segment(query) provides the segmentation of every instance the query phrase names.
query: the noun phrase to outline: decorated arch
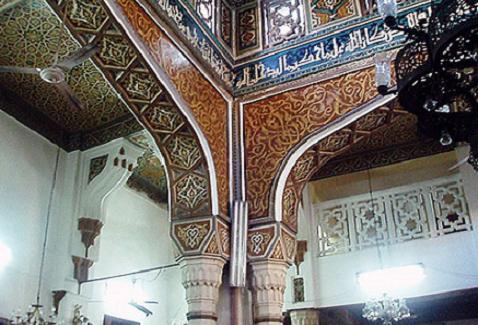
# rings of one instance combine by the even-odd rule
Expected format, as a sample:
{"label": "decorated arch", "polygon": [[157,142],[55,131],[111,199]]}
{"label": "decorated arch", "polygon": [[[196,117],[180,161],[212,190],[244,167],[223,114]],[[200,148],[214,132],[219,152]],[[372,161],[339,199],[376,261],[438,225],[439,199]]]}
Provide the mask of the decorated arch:
{"label": "decorated arch", "polygon": [[[172,222],[172,235],[181,253],[185,255],[208,251],[214,255],[225,255],[228,248],[224,245],[217,245],[216,228],[228,229],[227,223],[222,221],[227,209],[227,146],[223,146],[218,153],[217,145],[211,141],[209,129],[219,133],[216,141],[226,141],[226,124],[211,129],[207,124],[212,124],[220,113],[213,115],[201,110],[202,118],[190,103],[179,94],[165,70],[165,66],[154,65],[143,49],[144,44],[126,34],[124,22],[117,18],[110,6],[112,2],[75,0],[71,1],[62,1],[48,0],[50,5],[60,17],[65,17],[65,23],[71,33],[82,46],[92,42],[100,48],[92,59],[121,97],[135,117],[151,135],[164,160],[170,193],[170,218]],[[171,43],[168,51],[173,51],[175,47]],[[124,4],[133,4],[133,1],[123,1]],[[127,7],[125,12],[130,12]]]}

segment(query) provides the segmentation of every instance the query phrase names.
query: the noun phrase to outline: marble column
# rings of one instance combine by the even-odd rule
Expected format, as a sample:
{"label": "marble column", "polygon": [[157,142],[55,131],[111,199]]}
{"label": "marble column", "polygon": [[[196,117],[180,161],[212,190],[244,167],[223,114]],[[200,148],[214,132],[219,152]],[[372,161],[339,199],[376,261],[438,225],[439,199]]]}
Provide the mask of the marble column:
{"label": "marble column", "polygon": [[278,325],[282,324],[282,310],[284,302],[284,294],[286,283],[286,276],[289,265],[285,262],[279,261],[265,260],[263,261],[255,261],[250,263],[252,267],[252,284],[253,292],[254,314],[254,324],[265,325]]}
{"label": "marble column", "polygon": [[221,284],[223,267],[225,263],[224,259],[207,256],[197,256],[195,257],[184,257],[179,261],[182,275],[182,283],[186,291],[186,299],[188,306],[188,314],[187,312],[188,325],[213,325],[217,324],[217,305],[219,293],[219,288]]}
{"label": "marble column", "polygon": [[313,309],[300,309],[298,310],[292,310],[290,311],[291,323],[293,325],[319,325],[319,315],[317,310]]}

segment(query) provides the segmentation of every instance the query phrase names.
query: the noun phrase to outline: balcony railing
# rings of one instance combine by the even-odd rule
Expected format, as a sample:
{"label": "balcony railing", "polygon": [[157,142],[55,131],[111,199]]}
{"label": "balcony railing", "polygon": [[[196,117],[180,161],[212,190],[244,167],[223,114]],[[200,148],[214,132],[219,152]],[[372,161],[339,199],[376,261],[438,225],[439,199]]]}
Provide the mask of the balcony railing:
{"label": "balcony railing", "polygon": [[371,203],[369,194],[355,196],[319,203],[314,206],[314,212],[318,219],[319,256],[325,256],[359,250],[379,244],[393,244],[418,239],[437,237],[457,232],[472,230],[472,225],[461,179],[458,174],[426,182],[422,182],[373,193],[374,213],[371,212]]}

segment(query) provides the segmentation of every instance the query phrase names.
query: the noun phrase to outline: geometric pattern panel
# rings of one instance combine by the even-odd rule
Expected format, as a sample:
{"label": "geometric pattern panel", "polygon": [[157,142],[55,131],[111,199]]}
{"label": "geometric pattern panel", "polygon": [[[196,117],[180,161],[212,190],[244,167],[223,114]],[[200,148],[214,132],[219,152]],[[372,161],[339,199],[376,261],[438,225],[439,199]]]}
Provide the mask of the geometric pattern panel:
{"label": "geometric pattern panel", "polygon": [[232,47],[233,33],[233,24],[232,26],[233,20],[233,11],[226,4],[225,5],[224,0],[220,2],[221,8],[221,12],[220,35],[221,39],[230,47]]}
{"label": "geometric pattern panel", "polygon": [[[0,84],[24,98],[29,104],[38,109],[56,123],[69,132],[76,132],[98,128],[117,119],[130,115],[128,109],[121,101],[98,69],[89,60],[65,74],[66,80],[83,105],[83,109],[79,110],[70,106],[63,96],[54,86],[43,81],[35,75],[4,73],[0,74]],[[0,14],[0,65],[7,65],[44,68],[52,64],[57,51],[61,59],[79,48],[79,44],[65,32],[60,40],[62,25],[60,20],[51,10],[43,0],[23,1],[11,10],[6,10]]]}
{"label": "geometric pattern panel", "polygon": [[461,231],[469,231],[473,229],[461,179],[459,175],[455,174],[430,181],[417,183],[380,191],[373,192],[373,213],[371,206],[371,199],[369,194],[353,196],[319,203],[314,206],[314,214],[318,219],[318,234],[319,256],[325,256],[359,250],[379,245],[389,245],[417,239],[436,237]]}
{"label": "geometric pattern panel", "polygon": [[299,0],[271,0],[264,3],[264,16],[267,21],[266,25],[267,29],[267,41],[269,45],[276,45],[299,37],[304,33],[305,29],[303,18],[303,7]]}

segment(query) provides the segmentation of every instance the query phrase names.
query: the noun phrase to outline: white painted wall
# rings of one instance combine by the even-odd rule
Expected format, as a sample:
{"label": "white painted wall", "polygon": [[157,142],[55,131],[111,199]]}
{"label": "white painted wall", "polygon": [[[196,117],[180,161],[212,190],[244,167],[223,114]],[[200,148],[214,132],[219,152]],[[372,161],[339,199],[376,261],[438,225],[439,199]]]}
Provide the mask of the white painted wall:
{"label": "white painted wall", "polygon": [[[310,307],[322,307],[353,304],[364,302],[368,296],[357,283],[356,273],[380,268],[378,256],[376,248],[317,258],[317,220],[313,216],[311,205],[319,203],[321,199],[336,199],[339,192],[351,195],[367,192],[368,184],[360,174],[354,181],[354,177],[348,176],[344,179],[331,179],[311,185],[304,191],[305,203],[305,210],[299,217],[299,239],[307,239],[309,249],[301,266],[301,272],[305,280],[305,303],[293,303],[292,288],[292,279],[296,271],[294,266],[289,270],[285,302],[285,309],[294,309]],[[474,230],[428,239],[410,241],[381,248],[385,267],[390,267],[421,263],[425,266],[426,278],[420,285],[397,293],[406,297],[410,297],[435,294],[455,290],[478,287],[478,233],[476,229],[478,225],[478,173],[465,163],[459,171],[464,181],[465,194],[467,198]],[[387,177],[394,173],[392,169],[371,172],[379,179],[373,178],[374,183],[381,189],[412,183],[447,175],[447,170],[457,159],[445,155],[438,158],[429,158],[418,162],[412,167],[422,166],[416,172],[404,165],[398,166],[396,177]],[[467,148],[457,150],[458,160],[467,153]],[[313,198],[307,203],[308,196]],[[319,185],[324,185],[318,190]]]}
{"label": "white painted wall", "polygon": [[[37,283],[48,200],[56,156],[57,147],[44,138],[22,125],[12,118],[0,111],[0,242],[11,249],[12,261],[0,271],[0,317],[9,317],[11,312],[19,308],[25,309],[35,301]],[[138,277],[144,288],[148,299],[157,300],[161,303],[150,307],[156,314],[145,321],[140,314],[130,313],[127,308],[120,308],[115,311],[105,310],[103,304],[92,303],[92,300],[103,300],[104,285],[85,285],[81,295],[77,295],[77,284],[73,278],[73,264],[70,256],[82,251],[77,228],[77,219],[79,215],[79,196],[82,182],[80,178],[85,168],[81,152],[68,153],[61,151],[57,185],[53,201],[41,303],[45,304],[45,311],[50,310],[51,290],[67,289],[68,293],[61,304],[61,316],[64,321],[71,321],[74,303],[80,303],[84,306],[83,314],[89,317],[95,325],[102,325],[104,313],[140,321],[146,325],[159,324],[184,325],[186,312],[185,293],[180,280],[181,276],[178,268],[163,271],[156,279],[157,272]],[[173,263],[174,259],[167,212],[145,197],[123,186],[111,194],[106,203],[105,224],[97,245],[91,252],[98,261],[91,270],[91,277],[105,276]]]}
{"label": "white painted wall", "polygon": [[[172,241],[169,236],[168,212],[144,196],[126,187],[122,187],[108,197],[106,204],[106,215],[100,240],[98,261],[91,270],[93,278],[133,272],[139,270],[175,263]],[[182,324],[186,322],[185,318],[187,307],[185,300],[185,291],[181,283],[179,268],[175,267],[161,272],[155,272],[123,278],[119,280],[87,284],[83,285],[92,289],[92,302],[88,304],[87,315],[92,319],[94,324],[102,324],[104,314],[140,322],[145,325],[162,324]],[[135,278],[137,287],[144,295],[144,299],[159,301],[158,305],[146,305],[154,314],[146,319],[143,314],[124,302],[112,300],[108,298],[107,290],[118,283],[129,287]],[[130,297],[126,290],[126,298]]]}
{"label": "white painted wall", "polygon": [[[57,147],[34,132],[25,127],[4,113],[0,111],[0,241],[11,249],[12,259],[10,264],[0,271],[0,316],[7,317],[14,309],[24,308],[35,301],[47,208],[49,194],[53,176]],[[41,299],[48,307],[50,299],[50,290],[56,288],[60,285],[59,280],[65,278],[62,273],[67,266],[69,231],[71,227],[71,218],[62,210],[61,201],[69,199],[64,196],[65,156],[65,152],[61,151],[57,186],[53,203],[51,216],[47,258],[44,276],[44,282]]]}

